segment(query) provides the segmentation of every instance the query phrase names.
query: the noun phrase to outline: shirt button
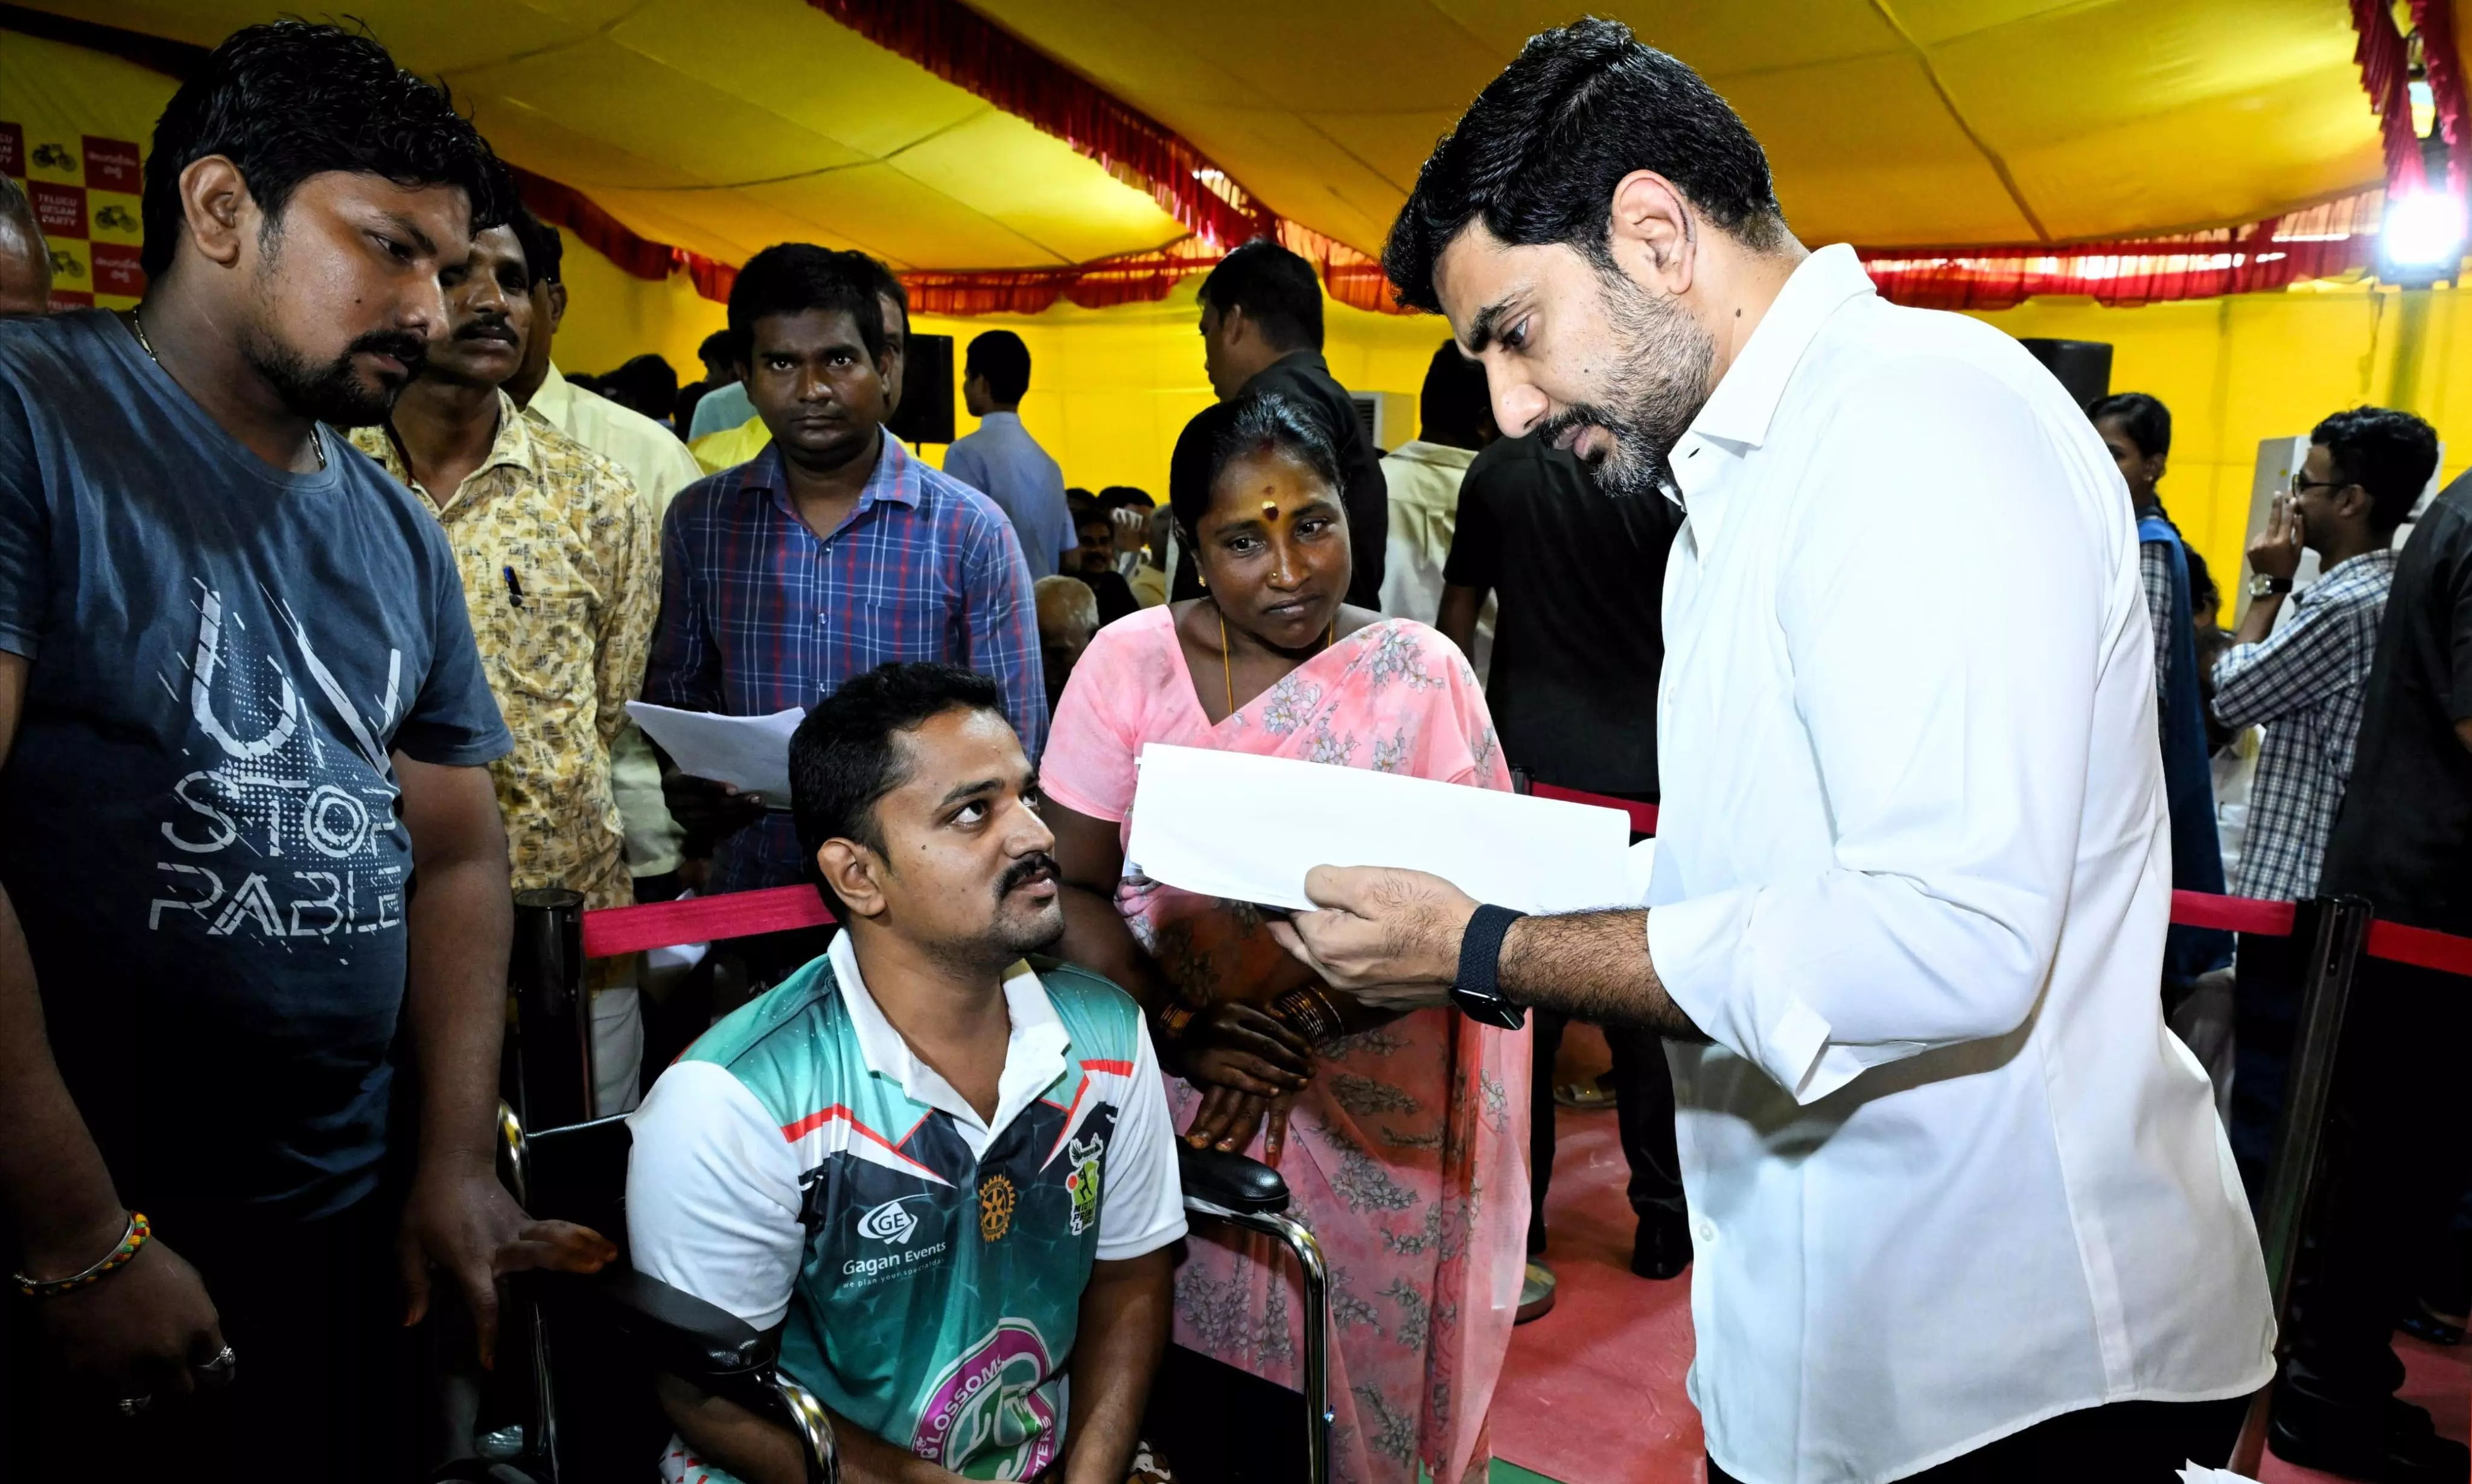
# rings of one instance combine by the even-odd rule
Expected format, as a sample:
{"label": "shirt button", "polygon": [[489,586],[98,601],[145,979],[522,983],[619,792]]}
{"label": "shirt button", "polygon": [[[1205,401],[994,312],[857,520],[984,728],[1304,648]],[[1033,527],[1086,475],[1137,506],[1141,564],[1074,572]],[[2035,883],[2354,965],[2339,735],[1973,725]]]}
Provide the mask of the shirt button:
{"label": "shirt button", "polygon": [[1702,1215],[1695,1223],[1695,1237],[1699,1244],[1711,1247],[1717,1243],[1719,1235],[1717,1228],[1712,1220]]}

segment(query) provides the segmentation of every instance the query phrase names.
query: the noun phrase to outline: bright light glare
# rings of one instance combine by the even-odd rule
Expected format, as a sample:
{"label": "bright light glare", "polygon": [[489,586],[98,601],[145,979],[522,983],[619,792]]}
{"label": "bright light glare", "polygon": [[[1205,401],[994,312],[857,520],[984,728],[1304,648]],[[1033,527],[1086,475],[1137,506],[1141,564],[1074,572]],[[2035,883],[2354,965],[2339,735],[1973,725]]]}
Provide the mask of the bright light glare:
{"label": "bright light glare", "polygon": [[2454,267],[2462,256],[2466,231],[2465,205],[2460,198],[2443,192],[2418,192],[2390,200],[2385,215],[2382,249],[2389,262],[2399,267]]}

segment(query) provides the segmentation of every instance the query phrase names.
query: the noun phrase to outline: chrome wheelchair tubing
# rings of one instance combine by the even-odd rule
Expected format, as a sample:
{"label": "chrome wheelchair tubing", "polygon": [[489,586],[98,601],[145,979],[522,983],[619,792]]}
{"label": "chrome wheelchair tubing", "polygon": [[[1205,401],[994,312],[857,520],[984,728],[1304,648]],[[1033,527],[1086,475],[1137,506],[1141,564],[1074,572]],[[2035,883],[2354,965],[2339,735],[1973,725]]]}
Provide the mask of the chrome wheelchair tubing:
{"label": "chrome wheelchair tubing", "polygon": [[1330,1409],[1327,1354],[1328,1333],[1327,1271],[1318,1240],[1309,1229],[1286,1214],[1237,1212],[1198,1197],[1184,1197],[1186,1210],[1208,1216],[1272,1237],[1287,1247],[1296,1257],[1302,1270],[1304,1309],[1302,1328],[1304,1338],[1303,1390],[1308,1411],[1308,1479],[1311,1484],[1325,1484],[1329,1476],[1329,1431],[1335,1417]]}
{"label": "chrome wheelchair tubing", "polygon": [[841,1484],[842,1473],[837,1443],[828,1413],[809,1391],[776,1369],[771,1378],[772,1386],[783,1403],[804,1444],[809,1457],[820,1472],[816,1476],[817,1484]]}
{"label": "chrome wheelchair tubing", "polygon": [[507,1183],[517,1206],[528,1206],[529,1163],[529,1143],[523,1125],[512,1108],[502,1099],[497,1106],[497,1129],[508,1160]]}

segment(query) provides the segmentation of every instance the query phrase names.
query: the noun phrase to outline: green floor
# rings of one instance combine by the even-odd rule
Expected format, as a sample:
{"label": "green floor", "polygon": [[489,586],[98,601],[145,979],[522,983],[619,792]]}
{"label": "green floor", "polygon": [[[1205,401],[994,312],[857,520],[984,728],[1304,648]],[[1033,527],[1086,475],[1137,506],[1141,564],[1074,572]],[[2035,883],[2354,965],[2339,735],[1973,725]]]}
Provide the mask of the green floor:
{"label": "green floor", "polygon": [[1556,1484],[1545,1476],[1498,1459],[1491,1465],[1490,1477],[1491,1484]]}

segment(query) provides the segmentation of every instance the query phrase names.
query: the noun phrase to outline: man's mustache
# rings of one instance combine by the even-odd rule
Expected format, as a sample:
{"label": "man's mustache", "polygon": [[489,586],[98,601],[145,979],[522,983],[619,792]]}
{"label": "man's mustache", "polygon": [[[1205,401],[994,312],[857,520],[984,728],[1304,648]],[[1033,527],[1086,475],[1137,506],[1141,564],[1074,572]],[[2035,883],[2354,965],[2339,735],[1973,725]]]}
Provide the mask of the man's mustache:
{"label": "man's mustache", "polygon": [[402,363],[409,371],[417,372],[425,361],[428,342],[422,337],[408,331],[374,331],[358,338],[347,347],[343,358],[347,360],[354,355],[366,353],[389,356]]}
{"label": "man's mustache", "polygon": [[1053,878],[1058,874],[1057,864],[1051,854],[1041,851],[1024,857],[1009,868],[999,879],[997,893],[1000,899],[1009,897],[1019,888],[1042,877]]}
{"label": "man's mustache", "polygon": [[1592,426],[1603,429],[1618,442],[1626,431],[1623,423],[1604,409],[1587,405],[1578,405],[1551,417],[1538,423],[1533,432],[1539,443],[1552,447],[1563,447],[1563,438],[1581,428]]}
{"label": "man's mustache", "polygon": [[464,340],[490,339],[512,345],[517,339],[510,324],[504,318],[493,316],[481,316],[454,330],[453,339]]}

